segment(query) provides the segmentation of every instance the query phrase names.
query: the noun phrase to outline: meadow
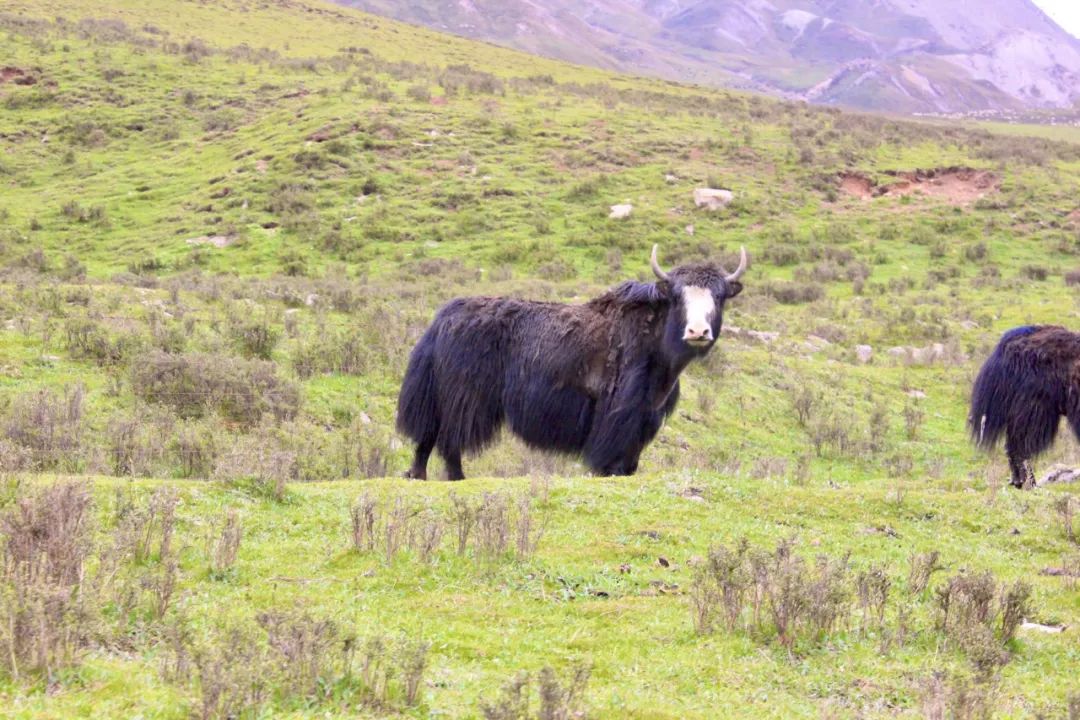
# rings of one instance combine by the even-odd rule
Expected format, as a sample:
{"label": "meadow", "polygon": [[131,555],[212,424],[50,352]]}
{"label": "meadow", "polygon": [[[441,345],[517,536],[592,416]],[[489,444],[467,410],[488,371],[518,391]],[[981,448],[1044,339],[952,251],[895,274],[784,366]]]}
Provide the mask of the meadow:
{"label": "meadow", "polygon": [[[0,598],[0,713],[16,717],[831,717],[1080,717],[1080,686],[1074,676],[1080,603],[1075,487],[1012,491],[1001,453],[983,457],[969,445],[965,424],[971,378],[1004,329],[1033,322],[1077,326],[1080,273],[1080,144],[1067,132],[879,117],[573,67],[308,1],[15,2],[0,13],[6,65],[0,71],[0,502],[4,559]],[[632,478],[591,478],[578,459],[540,455],[508,437],[482,456],[465,460],[465,483],[401,481],[411,450],[393,428],[397,392],[410,349],[442,302],[467,293],[580,303],[627,278],[647,279],[653,242],[665,266],[710,258],[733,264],[743,244],[752,261],[716,349],[683,376],[683,400]],[[695,187],[731,188],[736,200],[719,212],[694,207]],[[1077,445],[1066,434],[1036,470],[1080,463]],[[618,203],[633,204],[630,218],[608,218]]]}

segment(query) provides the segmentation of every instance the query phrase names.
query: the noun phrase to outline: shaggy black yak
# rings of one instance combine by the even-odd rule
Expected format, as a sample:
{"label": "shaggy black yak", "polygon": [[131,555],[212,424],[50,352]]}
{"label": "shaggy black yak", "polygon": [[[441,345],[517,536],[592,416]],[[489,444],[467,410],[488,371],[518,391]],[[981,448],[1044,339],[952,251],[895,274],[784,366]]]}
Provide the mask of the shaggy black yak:
{"label": "shaggy black yak", "polygon": [[992,449],[1003,434],[1014,487],[1030,488],[1036,483],[1029,461],[1050,447],[1056,437],[1062,416],[1066,417],[1074,432],[1080,440],[1080,335],[1058,326],[1024,326],[1007,331],[980,371],[974,385],[968,423],[974,442],[983,449]]}
{"label": "shaggy black yak", "polygon": [[654,245],[651,260],[656,283],[626,282],[581,306],[487,297],[457,298],[443,307],[413,350],[399,396],[397,428],[418,444],[408,477],[424,479],[429,455],[435,447],[446,461],[448,480],[462,480],[461,453],[479,451],[491,443],[504,422],[531,447],[583,455],[587,465],[600,475],[630,475],[636,471],[640,453],[656,435],[664,418],[674,410],[679,394],[678,377],[689,362],[708,353],[719,334],[725,301],[739,294],[748,259],[743,247],[738,268],[730,273],[713,263],[690,264],[665,272],[658,264]]}

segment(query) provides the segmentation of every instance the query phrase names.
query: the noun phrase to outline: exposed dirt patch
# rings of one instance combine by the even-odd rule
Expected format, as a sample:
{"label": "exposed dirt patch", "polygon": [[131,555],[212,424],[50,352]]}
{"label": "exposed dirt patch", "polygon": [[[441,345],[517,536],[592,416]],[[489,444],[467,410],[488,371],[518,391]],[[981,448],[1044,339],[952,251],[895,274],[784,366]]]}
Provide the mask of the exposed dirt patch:
{"label": "exposed dirt patch", "polygon": [[202,236],[188,239],[186,242],[190,245],[203,245],[208,244],[218,248],[224,248],[233,244],[236,240],[236,236],[213,235],[215,236]]}
{"label": "exposed dirt patch", "polygon": [[839,189],[841,193],[867,200],[872,198],[874,195],[875,184],[870,178],[864,175],[856,173],[845,173],[840,176]]}
{"label": "exposed dirt patch", "polygon": [[36,83],[37,79],[24,69],[14,66],[6,66],[0,69],[0,83],[11,83],[19,85],[32,85]]}
{"label": "exposed dirt patch", "polygon": [[896,181],[878,184],[865,174],[854,172],[843,173],[839,177],[839,189],[841,193],[863,199],[884,196],[922,195],[941,198],[950,204],[959,205],[969,204],[1000,189],[1000,178],[992,172],[964,167],[949,167],[925,170],[903,171],[888,171],[884,173]]}

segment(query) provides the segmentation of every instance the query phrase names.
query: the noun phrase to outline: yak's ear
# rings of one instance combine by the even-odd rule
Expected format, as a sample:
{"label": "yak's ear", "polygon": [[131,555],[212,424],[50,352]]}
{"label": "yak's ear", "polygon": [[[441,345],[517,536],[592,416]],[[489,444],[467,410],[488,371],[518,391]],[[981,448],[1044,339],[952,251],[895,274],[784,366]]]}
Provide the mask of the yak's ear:
{"label": "yak's ear", "polygon": [[732,298],[740,294],[743,289],[742,283],[735,281],[729,281],[727,284],[727,289],[726,298]]}
{"label": "yak's ear", "polygon": [[670,299],[672,294],[672,287],[670,282],[665,280],[658,280],[654,285],[657,299],[665,301]]}

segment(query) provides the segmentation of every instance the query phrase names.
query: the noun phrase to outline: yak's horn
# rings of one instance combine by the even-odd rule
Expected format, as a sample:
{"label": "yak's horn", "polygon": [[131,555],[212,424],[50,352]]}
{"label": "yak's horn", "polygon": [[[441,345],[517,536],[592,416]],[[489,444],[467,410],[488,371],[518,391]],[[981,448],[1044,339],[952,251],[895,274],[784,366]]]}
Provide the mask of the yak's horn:
{"label": "yak's horn", "polygon": [[660,266],[657,258],[658,244],[654,244],[650,260],[652,269],[654,273],[660,280],[669,281],[669,275]]}
{"label": "yak's horn", "polygon": [[[739,279],[743,275],[746,270],[748,265],[747,254],[744,246],[741,248],[740,263],[737,269],[732,273],[726,276],[725,279],[728,282],[733,282]],[[655,257],[655,249],[654,251],[654,259]]]}

